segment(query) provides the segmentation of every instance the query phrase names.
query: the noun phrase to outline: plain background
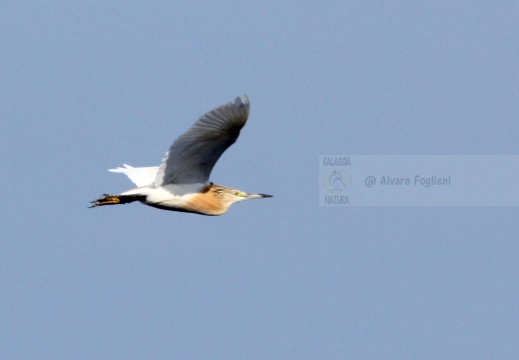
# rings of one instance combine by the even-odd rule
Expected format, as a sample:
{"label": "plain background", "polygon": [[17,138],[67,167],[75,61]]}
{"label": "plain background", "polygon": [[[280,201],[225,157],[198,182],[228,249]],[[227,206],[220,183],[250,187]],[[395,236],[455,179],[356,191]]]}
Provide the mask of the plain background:
{"label": "plain background", "polygon": [[[519,5],[515,2],[462,1],[458,2],[295,2],[193,1],[174,6],[173,2],[12,1],[0,4],[0,170],[0,358],[11,359],[519,359],[519,273],[518,210],[514,207],[318,207],[318,158],[325,154],[440,155],[518,154],[519,76]],[[221,218],[156,210],[139,204],[88,209],[89,202],[104,193],[117,193],[133,187],[126,177],[105,170],[126,163],[136,166],[157,166],[170,143],[206,111],[245,93],[251,98],[251,116],[237,143],[224,154],[212,173],[212,181],[247,191],[273,194],[273,198],[236,204]]]}

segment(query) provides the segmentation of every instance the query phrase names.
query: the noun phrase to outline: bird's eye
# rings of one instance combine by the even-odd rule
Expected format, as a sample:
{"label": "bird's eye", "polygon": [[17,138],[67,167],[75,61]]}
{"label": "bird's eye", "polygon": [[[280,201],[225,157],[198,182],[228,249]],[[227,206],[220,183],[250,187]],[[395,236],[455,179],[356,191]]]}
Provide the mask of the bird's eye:
{"label": "bird's eye", "polygon": [[240,192],[236,191],[235,191],[234,195],[236,196],[240,196]]}

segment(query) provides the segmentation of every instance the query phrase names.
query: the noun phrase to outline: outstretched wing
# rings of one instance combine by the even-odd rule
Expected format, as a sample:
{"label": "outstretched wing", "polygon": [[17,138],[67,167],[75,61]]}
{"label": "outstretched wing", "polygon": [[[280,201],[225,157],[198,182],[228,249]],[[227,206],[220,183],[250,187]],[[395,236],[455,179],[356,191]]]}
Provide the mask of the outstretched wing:
{"label": "outstretched wing", "polygon": [[247,120],[250,108],[248,97],[244,95],[234,101],[211,110],[198,119],[190,129],[176,140],[165,154],[155,180],[155,186],[174,183],[175,184],[204,183],[208,181],[211,172],[219,157],[235,142]]}

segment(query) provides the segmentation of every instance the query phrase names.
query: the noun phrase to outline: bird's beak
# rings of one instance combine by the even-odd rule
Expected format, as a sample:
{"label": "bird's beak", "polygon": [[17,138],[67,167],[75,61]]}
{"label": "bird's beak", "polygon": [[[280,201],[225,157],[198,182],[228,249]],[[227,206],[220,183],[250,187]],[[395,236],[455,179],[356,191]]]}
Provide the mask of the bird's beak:
{"label": "bird's beak", "polygon": [[247,197],[248,199],[259,198],[268,198],[273,197],[272,195],[260,194],[248,194]]}

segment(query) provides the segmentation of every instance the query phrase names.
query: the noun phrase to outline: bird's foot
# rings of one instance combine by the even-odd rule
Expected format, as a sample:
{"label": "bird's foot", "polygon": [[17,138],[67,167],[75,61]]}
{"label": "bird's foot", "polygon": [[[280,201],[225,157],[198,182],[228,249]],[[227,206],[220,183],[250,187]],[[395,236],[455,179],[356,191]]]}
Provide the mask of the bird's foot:
{"label": "bird's foot", "polygon": [[110,194],[105,194],[100,198],[90,202],[94,204],[89,207],[92,208],[99,206],[120,204],[121,200],[119,196],[109,195]]}

